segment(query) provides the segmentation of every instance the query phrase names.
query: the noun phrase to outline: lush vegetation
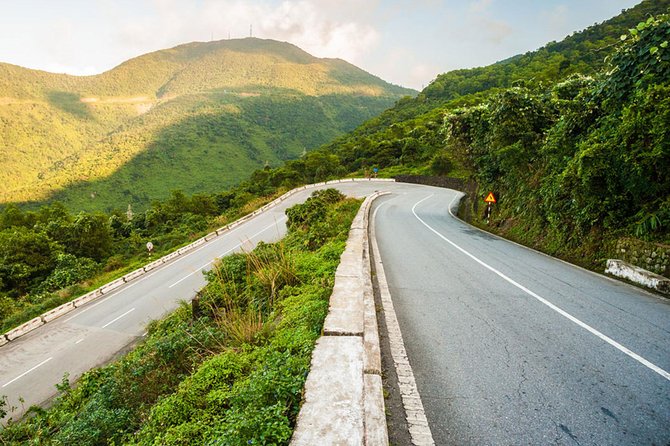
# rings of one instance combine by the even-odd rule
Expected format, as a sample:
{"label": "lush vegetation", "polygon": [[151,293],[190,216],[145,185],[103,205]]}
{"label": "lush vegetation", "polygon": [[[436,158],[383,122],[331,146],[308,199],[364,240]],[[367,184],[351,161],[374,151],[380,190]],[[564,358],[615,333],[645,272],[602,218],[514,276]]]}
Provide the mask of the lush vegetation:
{"label": "lush vegetation", "polygon": [[[249,179],[227,192],[189,196],[178,192],[127,219],[126,207],[106,215],[91,213],[71,215],[58,203],[27,214],[12,206],[5,207],[0,224],[0,315],[6,329],[146,261],[145,242],[152,240],[160,253],[176,247],[297,185],[370,172],[372,167],[381,167],[380,176],[407,173],[447,175],[475,179],[483,192],[494,190],[500,199],[493,214],[492,228],[518,240],[591,267],[599,268],[613,241],[625,235],[668,243],[670,220],[668,172],[668,27],[666,15],[639,20],[650,13],[669,9],[670,1],[644,2],[616,18],[532,53],[487,67],[491,79],[498,79],[495,87],[467,94],[477,88],[462,83],[458,94],[431,84],[419,97],[402,99],[392,108],[345,137],[276,168],[267,167],[254,172]],[[184,147],[231,126],[226,117],[211,110],[188,124],[188,132],[165,132],[161,145],[184,139]],[[588,75],[546,69],[555,55],[546,48],[560,49],[572,66],[589,66]],[[279,135],[292,117],[279,113],[274,123],[257,107],[248,109],[254,120]],[[169,164],[172,152],[156,150],[152,164]],[[88,246],[82,226],[101,234],[96,239],[102,246]],[[511,87],[502,73],[522,73],[528,78]],[[468,205],[474,210],[474,223],[481,223],[481,207],[476,196]],[[133,192],[116,183],[110,183],[117,192],[130,196]],[[475,78],[478,71],[458,72],[462,79]],[[128,168],[128,182],[140,177],[140,172]],[[296,127],[293,131],[307,139],[309,132]],[[207,110],[207,99],[193,104]],[[258,102],[272,104],[271,98],[257,97]]]}
{"label": "lush vegetation", "polygon": [[641,22],[621,37],[625,41],[611,57],[607,68],[591,77],[575,75],[548,88],[517,87],[500,92],[479,106],[451,111],[445,115],[446,150],[459,155],[474,171],[482,189],[498,191],[501,201],[493,221],[504,232],[515,238],[595,267],[602,265],[602,256],[612,250],[607,244],[618,236],[633,236],[666,243],[670,242],[670,104],[670,22],[668,16],[658,16]]}
{"label": "lush vegetation", "polygon": [[[286,163],[282,168],[254,174],[257,187],[281,185],[283,181],[297,177],[312,180],[310,174],[318,172],[318,176],[335,177],[347,171],[363,175],[378,167],[382,176],[401,174],[447,175],[475,180],[483,194],[494,190],[499,197],[490,228],[522,242],[593,268],[601,268],[617,237],[631,236],[663,243],[670,243],[670,150],[668,144],[669,39],[668,20],[669,0],[646,1],[613,19],[534,52],[483,68],[442,74],[416,98],[403,98],[391,109],[310,155],[322,157],[316,171],[301,160]],[[474,222],[483,226],[482,207],[476,194],[467,206],[474,211]]]}
{"label": "lush vegetation", "polygon": [[[248,213],[272,199],[275,195],[252,195],[241,188],[217,194],[196,194],[190,197],[179,191],[173,191],[167,200],[153,202],[150,208],[144,211],[134,211],[132,207],[109,214],[81,212],[73,215],[60,203],[47,204],[36,211],[24,211],[13,205],[6,206],[0,213],[0,330],[6,331],[25,321],[149,262],[153,256],[165,254]],[[149,240],[155,245],[153,253],[148,253],[145,246]]]}
{"label": "lush vegetation", "polygon": [[[489,227],[519,241],[597,269],[618,237],[629,236],[670,244],[670,37],[669,0],[645,1],[615,18],[533,52],[487,67],[442,74],[416,98],[402,98],[389,110],[329,144],[273,169],[268,165],[229,191],[189,196],[180,192],[133,213],[126,212],[126,202],[141,202],[154,194],[130,190],[126,184],[143,176],[141,169],[123,168],[119,183],[107,183],[124,195],[109,206],[123,209],[109,214],[83,213],[73,215],[56,203],[28,213],[7,205],[0,216],[0,310],[6,327],[147,260],[143,245],[150,239],[162,253],[216,227],[295,186],[353,174],[364,175],[379,166],[382,177],[402,173],[447,175],[476,180],[481,194],[492,190],[499,197]],[[38,411],[30,422],[12,426],[2,434],[8,442],[37,438],[54,444],[83,442],[206,443],[215,436],[260,442],[285,442],[290,433],[309,349],[319,330],[331,274],[342,246],[345,222],[339,211],[357,207],[329,191],[288,212],[291,233],[283,244],[259,247],[253,255],[228,257],[216,269],[195,313],[188,305],[163,322],[153,323],[148,340],[120,363],[87,374],[74,390],[63,384],[63,396],[53,411]],[[240,97],[249,89],[186,94],[160,104],[179,126],[163,126],[148,113],[122,131],[107,136],[109,147],[122,147],[124,139],[142,138],[143,124],[160,128],[142,165],[169,165],[173,156],[191,156],[179,147],[205,146],[207,140],[235,140],[258,163],[274,150],[278,160],[290,159],[299,152],[282,152],[296,132],[316,145],[320,141],[302,127],[281,133],[293,118],[274,106],[290,99],[299,117],[321,112],[327,117],[340,112],[304,95]],[[51,95],[51,100],[78,120],[90,110],[67,95]],[[477,192],[466,205],[475,223],[484,225]],[[184,80],[176,78],[157,96],[181,93]],[[186,52],[175,51],[155,54],[175,65]],[[265,125],[277,139],[262,139],[262,130],[249,130],[250,123]],[[177,105],[181,100],[195,111],[184,121]],[[357,115],[352,110],[339,117],[353,125]],[[32,92],[16,91],[15,97],[29,102]],[[335,76],[350,82],[359,76],[354,72]],[[305,54],[293,49],[292,60],[302,60]],[[338,201],[334,208],[323,210],[322,203]],[[341,98],[322,96],[317,100],[339,102]],[[231,121],[227,113],[244,117],[244,121]],[[365,106],[348,98],[351,109]],[[119,73],[132,73],[130,64]]]}
{"label": "lush vegetation", "polygon": [[42,72],[0,63],[0,176],[0,203],[57,200],[73,211],[109,211],[129,205],[144,209],[154,200],[166,198],[170,190],[179,189],[189,193],[211,193],[236,184],[255,170],[267,165],[276,166],[341,135],[390,106],[398,98],[413,91],[391,85],[343,61],[315,58],[289,44],[259,38],[190,44],[141,56],[100,75],[80,77]]}
{"label": "lush vegetation", "polygon": [[225,257],[207,274],[208,284],[200,293],[196,304],[185,305],[165,319],[151,324],[145,341],[119,361],[85,374],[74,388],[70,386],[66,377],[58,387],[61,392],[54,406],[46,410],[34,408],[29,419],[0,430],[0,444],[68,444],[87,445],[110,444],[220,444],[224,445],[287,444],[293,429],[314,343],[320,334],[334,280],[334,273],[345,245],[350,224],[361,202],[345,198],[333,189],[314,193],[307,201],[287,210],[289,235],[277,244],[261,244],[248,254],[237,254]]}

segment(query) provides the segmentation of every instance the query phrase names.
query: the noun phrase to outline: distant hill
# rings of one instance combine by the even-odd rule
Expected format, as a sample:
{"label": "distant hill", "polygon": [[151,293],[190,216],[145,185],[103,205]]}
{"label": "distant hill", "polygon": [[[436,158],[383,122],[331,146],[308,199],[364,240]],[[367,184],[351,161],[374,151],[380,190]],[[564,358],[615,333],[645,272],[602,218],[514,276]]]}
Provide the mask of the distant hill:
{"label": "distant hill", "polygon": [[125,208],[129,203],[142,208],[152,200],[164,198],[175,188],[189,193],[217,191],[237,183],[258,167],[279,165],[348,131],[392,105],[397,99],[417,92],[392,85],[342,60],[317,58],[288,43],[252,38],[201,43],[191,43],[151,53],[129,60],[102,74],[82,77],[51,73],[0,63],[0,194],[0,203],[60,199],[72,210]]}

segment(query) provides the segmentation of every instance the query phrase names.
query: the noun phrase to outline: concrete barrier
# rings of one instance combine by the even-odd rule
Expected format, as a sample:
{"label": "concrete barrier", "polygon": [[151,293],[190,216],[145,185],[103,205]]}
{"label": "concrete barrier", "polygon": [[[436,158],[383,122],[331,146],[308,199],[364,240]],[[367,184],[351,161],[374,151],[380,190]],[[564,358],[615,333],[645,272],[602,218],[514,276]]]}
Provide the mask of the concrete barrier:
{"label": "concrete barrier", "polygon": [[[229,231],[259,214],[281,203],[296,193],[312,188],[320,187],[328,184],[359,181],[370,181],[370,179],[355,179],[333,180],[299,187],[291,190],[259,209],[219,229],[172,253],[162,257],[128,274],[93,291],[71,301],[72,307],[77,308],[110,292],[122,285],[135,279],[169,261],[209,241],[225,232]],[[16,333],[24,333],[44,324],[35,322],[36,319],[45,320],[52,320],[58,317],[52,315],[64,310],[68,304],[48,312],[35,319],[24,324],[5,334],[0,336],[0,342],[9,341],[17,337]],[[377,179],[374,181],[396,181],[392,179]],[[362,209],[368,205],[363,204]]]}
{"label": "concrete barrier", "polygon": [[324,323],[323,336],[318,340],[312,355],[311,365],[304,389],[304,397],[290,445],[297,446],[324,444],[360,446],[365,445],[388,445],[388,440],[381,373],[381,359],[377,321],[370,271],[370,250],[367,232],[368,214],[373,200],[383,194],[375,193],[366,199],[354,220],[359,227],[351,227],[346,247],[335,275],[335,282],[329,305],[329,311]]}
{"label": "concrete barrier", "polygon": [[45,323],[40,316],[33,319],[4,334],[8,341],[12,341],[21,336],[31,331]]}
{"label": "concrete barrier", "polygon": [[364,445],[365,432],[364,417],[364,399],[363,346],[361,336],[323,336],[317,342],[312,355],[310,372],[306,380],[304,401],[299,413],[291,444],[296,446],[333,445],[346,445],[357,446]]}
{"label": "concrete barrier", "polygon": [[180,255],[179,251],[176,251],[172,253],[162,257],[161,260],[164,263],[166,263]]}
{"label": "concrete barrier", "polygon": [[73,301],[74,306],[77,308],[85,304],[102,296],[101,289],[97,289],[82,296],[81,296]]}
{"label": "concrete barrier", "polygon": [[670,279],[638,267],[621,260],[615,259],[608,259],[607,264],[606,273],[629,280],[636,283],[664,294],[670,294]]}
{"label": "concrete barrier", "polygon": [[148,272],[163,264],[164,263],[162,259],[159,259],[146,265],[143,268],[145,272]]}
{"label": "concrete barrier", "polygon": [[206,242],[205,237],[198,239],[192,243],[190,245],[192,249],[193,249],[202,245]]}
{"label": "concrete barrier", "polygon": [[122,278],[126,283],[131,281],[140,276],[144,275],[146,272],[144,268],[140,268],[129,273],[122,277]]}
{"label": "concrete barrier", "polygon": [[6,337],[6,336],[7,335],[4,334],[0,335],[0,347],[8,343],[9,341]]}
{"label": "concrete barrier", "polygon": [[122,286],[126,283],[123,279],[124,278],[120,278],[104,285],[98,289],[103,295],[113,291]]}
{"label": "concrete barrier", "polygon": [[73,301],[72,301],[65,304],[55,308],[42,315],[41,317],[44,322],[47,323],[70,312],[76,308]]}

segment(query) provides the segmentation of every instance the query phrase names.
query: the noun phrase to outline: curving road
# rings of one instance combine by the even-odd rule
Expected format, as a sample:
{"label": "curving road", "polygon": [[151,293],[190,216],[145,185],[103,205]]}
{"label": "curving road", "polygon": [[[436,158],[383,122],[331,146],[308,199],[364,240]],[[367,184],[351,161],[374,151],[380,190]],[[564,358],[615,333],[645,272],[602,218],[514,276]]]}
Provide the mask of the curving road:
{"label": "curving road", "polygon": [[[344,193],[360,197],[382,189],[393,193],[376,201],[376,235],[402,332],[435,442],[441,445],[493,444],[667,445],[670,441],[670,310],[668,301],[615,281],[588,272],[473,229],[449,215],[448,207],[460,193],[454,191],[406,184],[365,182],[337,184]],[[300,193],[224,235],[107,295],[0,348],[0,395],[7,395],[11,404],[20,408],[11,415],[17,419],[29,405],[47,402],[66,371],[75,379],[88,369],[108,361],[144,333],[146,323],[175,308],[180,300],[190,298],[205,283],[201,273],[215,258],[265,240],[276,240],[285,232],[284,209],[308,197],[310,190]]]}
{"label": "curving road", "polygon": [[[259,241],[277,241],[285,232],[285,209],[306,199],[315,188],[296,193],[276,206],[204,245],[144,275],[113,292],[35,330],[0,348],[0,396],[7,396],[9,406],[17,408],[8,416],[18,420],[30,406],[43,404],[56,394],[55,384],[60,383],[65,373],[69,374],[71,380],[76,379],[84,372],[109,361],[144,334],[146,325],[150,320],[159,318],[178,307],[179,301],[192,298],[205,283],[202,271],[210,268],[212,261],[229,253],[252,248]],[[364,182],[334,184],[324,187],[337,187],[346,194],[359,197],[366,196],[379,189],[392,190],[404,189],[403,185],[383,182],[363,181]]]}
{"label": "curving road", "polygon": [[630,286],[581,269],[474,229],[451,216],[448,209],[461,194],[451,190],[423,187],[379,198],[374,204],[376,235],[396,313],[435,443],[441,445],[669,445],[670,438],[670,302]]}

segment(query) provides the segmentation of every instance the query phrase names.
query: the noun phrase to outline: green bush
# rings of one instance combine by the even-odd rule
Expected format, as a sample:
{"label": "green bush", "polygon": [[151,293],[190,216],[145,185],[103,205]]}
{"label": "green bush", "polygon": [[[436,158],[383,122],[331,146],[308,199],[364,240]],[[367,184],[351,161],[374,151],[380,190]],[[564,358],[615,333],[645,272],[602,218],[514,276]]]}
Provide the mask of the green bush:
{"label": "green bush", "polygon": [[109,444],[168,445],[212,444],[235,445],[262,444],[287,444],[292,434],[314,343],[319,336],[328,308],[328,300],[334,281],[334,273],[345,244],[348,229],[360,203],[331,192],[321,192],[313,195],[311,206],[323,206],[318,222],[332,229],[321,245],[307,248],[303,239],[320,227],[310,220],[299,229],[292,229],[283,243],[259,244],[253,252],[224,257],[207,276],[208,284],[200,294],[198,314],[193,314],[191,305],[185,304],[165,319],[150,323],[146,340],[120,360],[105,367],[85,373],[76,386],[60,385],[61,394],[50,409],[35,410],[32,417],[20,423],[10,423],[0,434],[0,444],[66,444],[89,445]]}

